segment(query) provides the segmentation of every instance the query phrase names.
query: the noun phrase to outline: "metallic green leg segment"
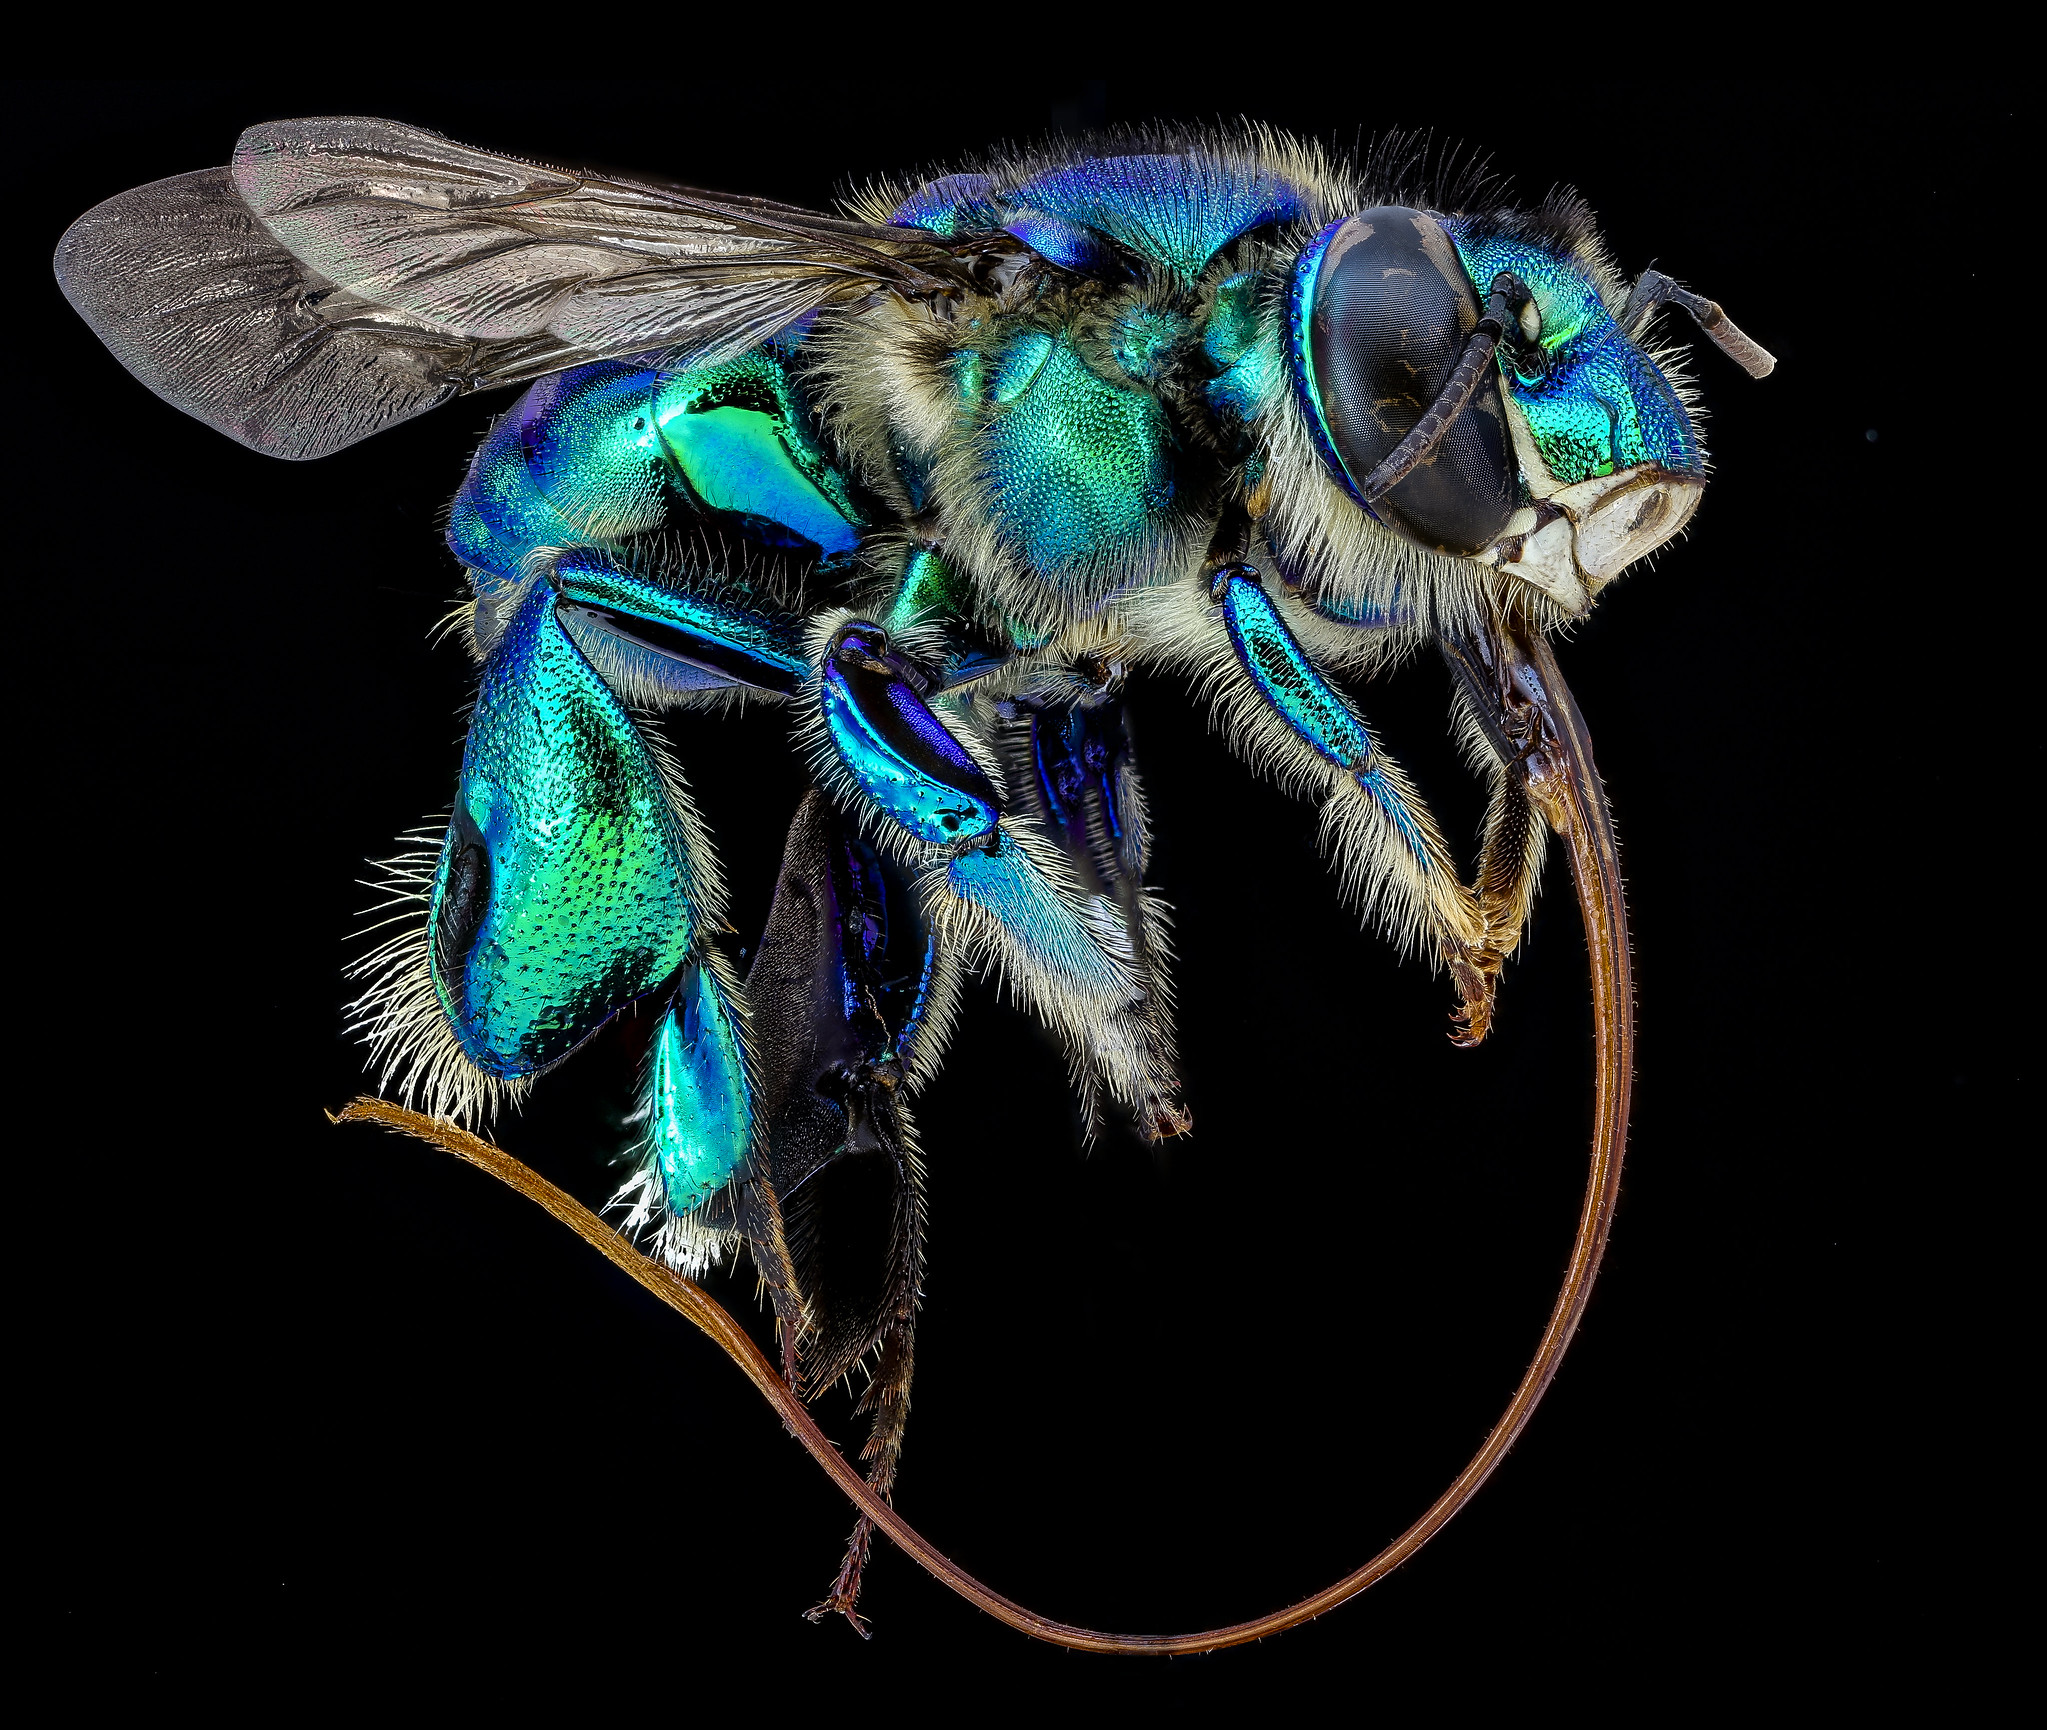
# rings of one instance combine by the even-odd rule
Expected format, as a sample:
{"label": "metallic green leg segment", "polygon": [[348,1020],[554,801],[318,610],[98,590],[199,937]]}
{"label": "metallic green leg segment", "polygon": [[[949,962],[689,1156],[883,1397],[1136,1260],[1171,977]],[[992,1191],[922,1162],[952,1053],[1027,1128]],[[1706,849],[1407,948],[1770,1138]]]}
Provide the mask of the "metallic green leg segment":
{"label": "metallic green leg segment", "polygon": [[678,1215],[689,1213],[726,1185],[744,1166],[753,1138],[753,1108],[736,1017],[721,985],[707,965],[691,965],[672,1004],[662,1015],[651,1052],[646,1095],[649,1152],[658,1169],[669,1210]]}
{"label": "metallic green leg segment", "polygon": [[466,1058],[486,1074],[503,1079],[533,1074],[568,1055],[623,1007],[676,981],[697,943],[698,923],[685,835],[655,757],[621,703],[573,644],[555,615],[556,592],[537,580],[519,605],[485,667],[467,742],[455,809],[433,888],[430,962],[434,988]]}

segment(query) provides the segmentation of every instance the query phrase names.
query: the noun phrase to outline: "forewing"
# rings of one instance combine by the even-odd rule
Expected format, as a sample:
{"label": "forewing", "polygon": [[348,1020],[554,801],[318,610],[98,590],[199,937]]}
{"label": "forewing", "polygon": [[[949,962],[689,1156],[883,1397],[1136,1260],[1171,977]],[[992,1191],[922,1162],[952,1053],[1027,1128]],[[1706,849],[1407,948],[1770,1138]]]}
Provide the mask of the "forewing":
{"label": "forewing", "polygon": [[180,176],[112,198],[76,222],[59,246],[57,272],[69,298],[115,354],[165,399],[259,450],[296,459],[327,454],[463,391],[526,380],[579,363],[660,349],[678,366],[720,359],[755,345],[814,309],[893,287],[914,291],[935,284],[913,260],[926,241],[775,204],[545,168],[460,145],[419,129],[368,118],[273,122],[244,133],[230,168]]}

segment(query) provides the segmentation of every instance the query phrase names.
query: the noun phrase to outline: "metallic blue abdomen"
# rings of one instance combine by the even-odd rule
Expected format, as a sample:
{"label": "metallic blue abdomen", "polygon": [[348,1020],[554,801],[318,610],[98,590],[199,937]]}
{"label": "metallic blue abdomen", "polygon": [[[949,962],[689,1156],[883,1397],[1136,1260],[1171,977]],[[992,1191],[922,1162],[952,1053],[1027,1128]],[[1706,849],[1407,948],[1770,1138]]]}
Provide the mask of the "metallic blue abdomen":
{"label": "metallic blue abdomen", "polygon": [[829,559],[849,554],[858,544],[863,519],[847,488],[818,445],[783,356],[770,347],[714,367],[672,373],[630,359],[577,368],[539,381],[498,421],[478,451],[450,513],[448,545],[485,587],[517,579],[524,561],[537,547],[612,545],[683,519],[723,522],[749,540]]}

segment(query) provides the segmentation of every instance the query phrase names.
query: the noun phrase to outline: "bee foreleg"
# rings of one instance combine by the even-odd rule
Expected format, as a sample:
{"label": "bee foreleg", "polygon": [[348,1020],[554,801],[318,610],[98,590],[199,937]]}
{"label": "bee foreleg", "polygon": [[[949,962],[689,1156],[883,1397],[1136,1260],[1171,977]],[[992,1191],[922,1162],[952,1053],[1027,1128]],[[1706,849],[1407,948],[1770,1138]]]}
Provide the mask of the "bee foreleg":
{"label": "bee foreleg", "polygon": [[[1453,706],[1469,757],[1490,779],[1490,795],[1476,886],[1486,937],[1474,960],[1490,980],[1519,945],[1537,892],[1552,824],[1530,797],[1528,763],[1541,742],[1536,707],[1516,683],[1523,658],[1506,651],[1496,624],[1439,640],[1442,653],[1453,674]],[[1486,1035],[1488,1017],[1473,1015],[1457,1038],[1458,1044],[1475,1045]]]}
{"label": "bee foreleg", "polygon": [[1462,1001],[1459,1021],[1488,1014],[1492,975],[1485,963],[1487,928],[1476,897],[1463,884],[1434,818],[1397,763],[1380,749],[1363,718],[1301,643],[1254,565],[1231,561],[1208,571],[1203,594],[1179,584],[1167,599],[1153,640],[1203,682],[1225,737],[1241,758],[1298,794],[1321,799],[1323,843],[1332,856],[1347,898],[1400,947],[1433,954],[1449,967]]}
{"label": "bee foreleg", "polygon": [[1459,1025],[1452,1042],[1465,1047],[1479,1045],[1489,1030],[1496,982],[1503,965],[1519,945],[1537,891],[1550,831],[1529,801],[1522,779],[1505,765],[1494,766],[1476,885],[1480,914],[1485,924],[1485,940],[1473,953],[1470,962],[1486,983],[1480,998],[1468,998],[1456,1018]]}

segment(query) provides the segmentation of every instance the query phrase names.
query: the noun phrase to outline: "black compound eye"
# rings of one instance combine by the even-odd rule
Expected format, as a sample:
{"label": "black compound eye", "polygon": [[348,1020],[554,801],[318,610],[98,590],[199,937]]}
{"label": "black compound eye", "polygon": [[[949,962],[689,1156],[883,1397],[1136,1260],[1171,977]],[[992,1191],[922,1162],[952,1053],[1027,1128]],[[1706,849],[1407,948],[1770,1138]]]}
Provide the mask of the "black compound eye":
{"label": "black compound eye", "polygon": [[[1484,308],[1441,224],[1421,210],[1382,206],[1348,219],[1320,237],[1302,257],[1294,289],[1293,362],[1321,432],[1353,492],[1423,416],[1448,381]],[[1477,553],[1498,538],[1518,503],[1512,451],[1497,378],[1489,367],[1485,380],[1429,460],[1387,492],[1372,509],[1380,520],[1422,546],[1456,554]]]}

